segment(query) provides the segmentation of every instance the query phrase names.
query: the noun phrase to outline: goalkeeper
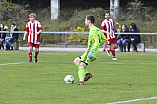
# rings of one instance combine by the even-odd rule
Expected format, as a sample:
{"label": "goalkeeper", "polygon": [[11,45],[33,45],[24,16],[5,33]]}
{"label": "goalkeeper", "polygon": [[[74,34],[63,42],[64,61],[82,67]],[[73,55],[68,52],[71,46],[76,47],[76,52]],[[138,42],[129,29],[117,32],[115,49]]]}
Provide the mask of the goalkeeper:
{"label": "goalkeeper", "polygon": [[93,15],[87,15],[85,19],[85,25],[89,27],[90,31],[89,32],[88,43],[88,47],[84,54],[82,56],[75,58],[74,63],[78,68],[79,69],[78,72],[79,77],[80,81],[81,82],[79,82],[75,85],[84,85],[84,81],[88,81],[90,77],[91,79],[92,75],[92,74],[87,71],[86,66],[88,65],[96,59],[98,58],[99,52],[99,46],[105,44],[103,43],[107,41],[105,40],[107,40],[105,36],[101,31],[100,29],[95,26],[94,25],[95,19]]}

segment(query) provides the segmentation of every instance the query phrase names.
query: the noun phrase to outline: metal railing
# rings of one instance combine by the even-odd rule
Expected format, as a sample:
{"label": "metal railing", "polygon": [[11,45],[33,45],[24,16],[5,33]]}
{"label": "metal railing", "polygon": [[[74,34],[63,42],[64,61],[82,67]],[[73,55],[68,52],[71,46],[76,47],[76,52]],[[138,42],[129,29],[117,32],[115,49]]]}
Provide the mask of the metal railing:
{"label": "metal railing", "polygon": [[[51,34],[89,34],[89,32],[42,32],[40,33]],[[133,34],[146,35],[157,35],[157,33],[114,33],[117,34]],[[25,31],[0,31],[0,33],[25,33]]]}
{"label": "metal railing", "polygon": [[[45,45],[46,44],[65,44],[63,45],[71,43],[77,44],[80,43],[85,43],[78,41],[80,38],[82,39],[80,40],[86,41],[85,44],[86,42],[87,44],[88,39],[83,37],[82,38],[80,36],[78,40],[78,38],[76,38],[77,39],[73,38],[73,40],[70,41],[69,36],[71,35],[73,36],[73,34],[82,34],[88,35],[90,33],[88,32],[45,32],[43,31],[41,35],[41,44]],[[147,43],[156,45],[157,39],[157,33],[114,33],[117,34],[136,34],[141,35],[142,42],[143,41],[145,41]],[[20,43],[20,45],[23,45],[27,43],[27,41],[22,41],[20,40],[23,40],[23,34],[26,32],[24,31],[0,31],[0,33],[7,33],[9,35],[11,33],[19,33],[19,41],[21,41]],[[74,37],[77,36],[75,35],[74,35]]]}

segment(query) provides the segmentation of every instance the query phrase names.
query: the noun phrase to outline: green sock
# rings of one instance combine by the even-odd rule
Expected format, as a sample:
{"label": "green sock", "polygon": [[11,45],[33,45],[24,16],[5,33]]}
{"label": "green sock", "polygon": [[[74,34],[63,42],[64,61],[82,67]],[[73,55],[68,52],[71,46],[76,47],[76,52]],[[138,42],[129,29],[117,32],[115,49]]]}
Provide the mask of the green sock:
{"label": "green sock", "polygon": [[79,70],[80,63],[77,63],[76,65],[78,68]]}
{"label": "green sock", "polygon": [[85,74],[89,73],[87,69],[85,68],[84,67],[84,72]]}
{"label": "green sock", "polygon": [[79,68],[78,74],[79,76],[80,81],[84,82],[84,78],[85,74],[84,72],[84,68]]}

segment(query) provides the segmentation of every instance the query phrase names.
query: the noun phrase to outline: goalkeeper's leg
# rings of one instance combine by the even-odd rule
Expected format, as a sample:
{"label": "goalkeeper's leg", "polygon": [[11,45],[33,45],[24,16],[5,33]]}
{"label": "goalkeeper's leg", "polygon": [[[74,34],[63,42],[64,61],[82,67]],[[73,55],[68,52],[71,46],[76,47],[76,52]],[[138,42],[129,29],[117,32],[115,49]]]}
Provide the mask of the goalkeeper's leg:
{"label": "goalkeeper's leg", "polygon": [[80,82],[79,82],[75,85],[84,85],[84,81],[85,73],[84,67],[85,69],[86,65],[84,62],[81,62],[79,67],[78,74]]}
{"label": "goalkeeper's leg", "polygon": [[81,62],[79,57],[78,57],[74,59],[74,63],[78,68],[79,70],[80,62]]}

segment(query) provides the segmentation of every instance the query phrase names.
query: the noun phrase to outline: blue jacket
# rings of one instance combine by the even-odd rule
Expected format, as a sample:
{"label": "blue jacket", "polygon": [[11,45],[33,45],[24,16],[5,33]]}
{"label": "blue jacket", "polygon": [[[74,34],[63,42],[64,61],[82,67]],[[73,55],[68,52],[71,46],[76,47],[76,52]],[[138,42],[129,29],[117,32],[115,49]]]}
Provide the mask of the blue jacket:
{"label": "blue jacket", "polygon": [[[139,34],[132,34],[131,33],[130,38],[135,38],[133,39],[137,40],[141,41],[141,38]],[[137,27],[133,32],[131,28],[129,32],[132,33],[140,33],[139,29]]]}

